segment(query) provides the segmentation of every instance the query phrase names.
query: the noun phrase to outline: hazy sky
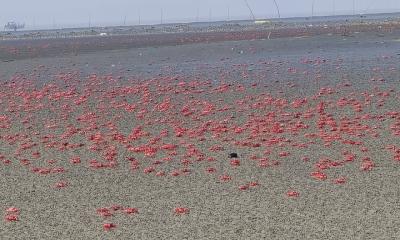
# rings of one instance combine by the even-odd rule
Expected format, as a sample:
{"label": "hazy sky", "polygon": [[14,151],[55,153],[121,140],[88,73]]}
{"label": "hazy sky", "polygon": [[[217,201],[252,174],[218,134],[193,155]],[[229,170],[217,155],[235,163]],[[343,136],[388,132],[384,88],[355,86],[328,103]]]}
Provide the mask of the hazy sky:
{"label": "hazy sky", "polygon": [[[238,19],[249,18],[250,14],[244,0],[0,0],[0,27],[9,21],[25,22],[28,27],[52,26],[63,27],[80,25],[87,26],[90,19],[91,25],[116,24],[123,24],[125,18],[126,24],[138,24],[140,14],[141,24],[161,22],[161,11],[164,22],[207,20],[224,20],[228,18],[228,11],[231,19]],[[347,14],[353,13],[353,0],[315,0],[314,11],[316,15]],[[354,0],[356,13],[395,11],[400,11],[400,0]],[[276,0],[279,5],[282,17],[301,16],[311,15],[311,8],[313,0]],[[247,0],[253,11],[255,16],[259,18],[277,17],[277,13],[274,5],[273,0]]]}

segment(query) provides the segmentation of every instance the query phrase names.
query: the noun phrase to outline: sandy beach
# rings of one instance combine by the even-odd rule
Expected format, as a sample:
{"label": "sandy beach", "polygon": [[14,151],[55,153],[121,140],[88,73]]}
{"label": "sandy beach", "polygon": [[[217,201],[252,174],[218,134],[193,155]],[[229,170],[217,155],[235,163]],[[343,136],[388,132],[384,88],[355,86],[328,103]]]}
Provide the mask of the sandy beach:
{"label": "sandy beach", "polygon": [[3,219],[0,228],[0,239],[364,239],[398,239],[400,220],[400,97],[400,32],[396,26],[382,30],[376,26],[359,31],[313,32],[306,35],[303,29],[268,38],[267,31],[248,31],[240,33],[200,33],[141,36],[118,36],[106,38],[55,39],[6,41],[0,43],[0,203]]}

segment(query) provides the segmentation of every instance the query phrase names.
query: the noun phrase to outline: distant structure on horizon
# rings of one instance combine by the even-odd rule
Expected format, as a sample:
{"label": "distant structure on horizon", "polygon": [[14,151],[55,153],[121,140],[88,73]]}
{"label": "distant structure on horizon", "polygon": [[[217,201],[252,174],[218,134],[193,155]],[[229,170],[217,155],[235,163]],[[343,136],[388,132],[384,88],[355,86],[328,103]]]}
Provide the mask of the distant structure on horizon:
{"label": "distant structure on horizon", "polygon": [[23,29],[25,26],[25,24],[19,24],[13,21],[10,22],[9,22],[4,26],[4,30],[12,30],[17,31],[19,29]]}

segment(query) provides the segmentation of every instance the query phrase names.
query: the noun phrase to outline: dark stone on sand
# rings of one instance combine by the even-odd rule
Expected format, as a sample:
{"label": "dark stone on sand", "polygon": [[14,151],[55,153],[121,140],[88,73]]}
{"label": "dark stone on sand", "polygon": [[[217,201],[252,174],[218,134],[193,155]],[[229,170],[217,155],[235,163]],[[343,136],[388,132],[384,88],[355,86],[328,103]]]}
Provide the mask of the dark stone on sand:
{"label": "dark stone on sand", "polygon": [[230,153],[229,156],[231,158],[238,158],[238,154],[233,152],[234,153]]}

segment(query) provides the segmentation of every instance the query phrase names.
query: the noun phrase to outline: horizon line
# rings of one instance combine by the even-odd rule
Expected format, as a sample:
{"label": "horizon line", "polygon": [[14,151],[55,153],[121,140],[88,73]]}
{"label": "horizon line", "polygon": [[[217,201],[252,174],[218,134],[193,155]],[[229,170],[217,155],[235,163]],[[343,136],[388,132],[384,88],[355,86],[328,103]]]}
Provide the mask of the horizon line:
{"label": "horizon line", "polygon": [[[93,22],[92,18],[90,22],[90,26],[86,23],[72,23],[58,24],[34,25],[24,24],[29,27],[20,30],[17,32],[31,31],[35,30],[39,31],[43,30],[46,31],[51,30],[74,29],[87,29],[94,28],[117,27],[124,27],[147,26],[157,26],[161,25],[182,24],[210,23],[223,22],[250,21],[255,21],[247,15],[247,17],[241,16],[230,16],[230,19],[224,19],[223,17],[212,19],[211,20],[206,17],[197,20],[189,19],[163,19],[163,23],[160,23],[159,20],[151,20],[145,21],[139,24],[137,21],[126,21],[125,24],[120,24],[125,20],[123,19],[121,23],[116,23],[120,21],[113,21]],[[308,18],[339,17],[355,17],[365,15],[365,16],[382,15],[388,14],[389,15],[394,15],[399,14],[400,18],[400,8],[392,11],[363,13],[358,13],[354,14],[350,13],[352,11],[343,11],[342,13],[332,14],[317,14],[313,16],[309,15],[297,15],[281,17],[257,17],[256,20],[280,20],[302,18],[306,19]]]}

